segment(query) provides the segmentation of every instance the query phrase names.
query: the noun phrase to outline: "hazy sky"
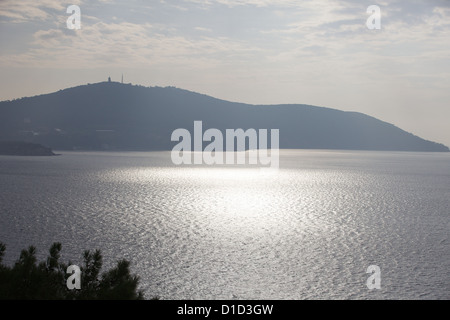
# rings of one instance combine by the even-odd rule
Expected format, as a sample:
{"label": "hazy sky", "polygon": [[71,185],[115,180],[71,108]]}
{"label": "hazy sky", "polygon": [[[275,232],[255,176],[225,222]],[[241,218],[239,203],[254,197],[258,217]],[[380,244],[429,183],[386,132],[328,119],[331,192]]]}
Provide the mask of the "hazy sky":
{"label": "hazy sky", "polygon": [[[0,0],[0,100],[36,95],[82,84],[104,81],[110,76],[118,82],[123,72],[125,81],[146,86],[174,86],[232,101],[263,104],[302,103],[366,113],[427,139],[450,145],[450,0],[387,1],[279,0],[182,0],[178,1],[98,0],[94,1],[20,0]],[[74,3],[81,8],[81,30],[69,30],[65,22],[69,16],[65,9]],[[371,4],[381,7],[381,30],[369,30],[365,22],[370,15],[366,11]]]}

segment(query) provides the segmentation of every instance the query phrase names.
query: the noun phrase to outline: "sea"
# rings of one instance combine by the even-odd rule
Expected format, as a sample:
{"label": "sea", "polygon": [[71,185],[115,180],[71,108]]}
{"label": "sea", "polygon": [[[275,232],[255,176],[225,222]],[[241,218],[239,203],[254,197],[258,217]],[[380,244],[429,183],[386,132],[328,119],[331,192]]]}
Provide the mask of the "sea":
{"label": "sea", "polygon": [[113,267],[120,258],[131,261],[131,271],[140,277],[139,286],[147,298],[174,299],[299,300],[444,299],[450,299],[450,153],[429,153],[321,150],[280,150],[279,169],[266,170],[257,165],[173,165],[169,152],[99,152],[59,151],[61,155],[53,157],[0,156],[0,240],[7,248],[3,263],[12,266],[22,250],[31,245],[36,246],[38,260],[44,260],[52,243],[62,242],[62,261],[82,265],[83,250],[101,250],[104,259],[103,272]]}

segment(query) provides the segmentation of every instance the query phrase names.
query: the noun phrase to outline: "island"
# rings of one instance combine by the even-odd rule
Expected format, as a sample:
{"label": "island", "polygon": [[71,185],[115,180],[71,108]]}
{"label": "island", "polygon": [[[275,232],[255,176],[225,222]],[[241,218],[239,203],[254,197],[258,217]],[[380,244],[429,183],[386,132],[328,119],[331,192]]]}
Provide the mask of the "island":
{"label": "island", "polygon": [[35,143],[26,142],[20,141],[0,141],[0,155],[5,155],[28,156],[53,156],[57,155],[49,148],[39,144]]}
{"label": "island", "polygon": [[[222,134],[230,130],[279,130],[279,149],[288,149],[375,150],[381,151],[436,152],[450,152],[449,148],[443,144],[423,139],[392,124],[362,113],[302,104],[257,105],[226,101],[202,94],[173,87],[146,87],[109,81],[74,87],[42,95],[0,102],[0,141],[25,141],[40,144],[58,150],[68,150],[171,151],[178,142],[171,140],[173,132],[178,129],[186,129],[192,134],[195,121],[202,121],[204,131],[217,128]],[[37,150],[24,144],[25,149]],[[206,145],[198,147],[202,150]],[[246,149],[251,147],[246,143]]]}

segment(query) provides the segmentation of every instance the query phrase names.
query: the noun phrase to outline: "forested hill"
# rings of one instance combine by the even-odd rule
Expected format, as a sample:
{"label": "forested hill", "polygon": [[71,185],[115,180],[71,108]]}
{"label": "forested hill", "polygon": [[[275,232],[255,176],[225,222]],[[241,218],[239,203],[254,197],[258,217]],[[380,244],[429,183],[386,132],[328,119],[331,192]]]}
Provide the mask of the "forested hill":
{"label": "forested hill", "polygon": [[450,151],[447,147],[441,144],[425,140],[390,124],[367,115],[355,112],[346,112],[333,109],[300,104],[284,105],[252,105],[221,100],[208,96],[172,87],[146,87],[115,82],[101,82],[61,90],[53,93],[7,101],[0,102],[0,140],[25,141],[43,144],[55,150],[79,149],[88,150],[171,150],[175,144],[171,139],[171,133],[178,128],[185,128],[192,132],[194,121],[203,121],[203,129],[216,128],[224,131],[228,129],[280,129],[280,148],[291,149],[329,149],[419,151]]}

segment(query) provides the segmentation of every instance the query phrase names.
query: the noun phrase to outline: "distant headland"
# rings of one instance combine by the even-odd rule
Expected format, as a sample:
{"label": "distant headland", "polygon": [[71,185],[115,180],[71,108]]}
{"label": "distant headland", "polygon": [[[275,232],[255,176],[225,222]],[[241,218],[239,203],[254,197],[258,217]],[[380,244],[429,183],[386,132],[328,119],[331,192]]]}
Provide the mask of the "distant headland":
{"label": "distant headland", "polygon": [[0,155],[5,155],[28,156],[53,156],[57,155],[49,148],[39,144],[19,141],[0,141]]}

